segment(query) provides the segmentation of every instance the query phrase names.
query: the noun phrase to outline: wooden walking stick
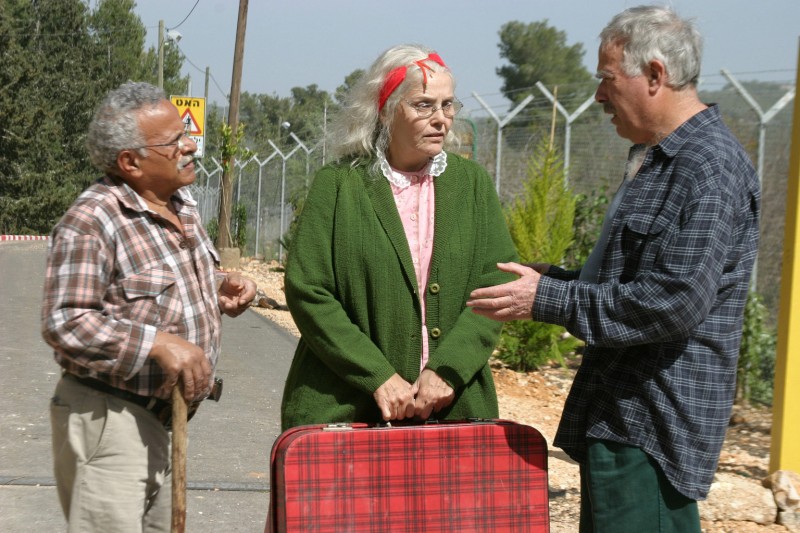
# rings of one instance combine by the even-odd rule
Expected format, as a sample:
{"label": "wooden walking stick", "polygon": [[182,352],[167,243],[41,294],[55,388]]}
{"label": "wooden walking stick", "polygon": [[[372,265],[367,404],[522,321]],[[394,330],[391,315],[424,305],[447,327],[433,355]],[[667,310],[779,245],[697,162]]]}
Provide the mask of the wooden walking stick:
{"label": "wooden walking stick", "polygon": [[171,533],[184,533],[186,518],[186,470],[187,448],[187,405],[179,382],[173,389],[172,394],[172,511]]}

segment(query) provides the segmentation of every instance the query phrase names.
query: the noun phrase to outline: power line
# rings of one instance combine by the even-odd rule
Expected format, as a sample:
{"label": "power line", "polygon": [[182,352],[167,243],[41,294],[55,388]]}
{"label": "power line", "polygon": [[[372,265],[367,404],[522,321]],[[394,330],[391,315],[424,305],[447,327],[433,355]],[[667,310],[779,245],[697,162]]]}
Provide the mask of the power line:
{"label": "power line", "polygon": [[[205,69],[202,69],[193,63],[186,54],[182,48],[175,43],[175,45],[181,53],[183,57],[190,65],[201,73],[205,74]],[[222,95],[226,102],[228,98],[227,95],[221,87],[209,69],[209,76],[211,80],[216,87]]]}
{"label": "power line", "polygon": [[169,29],[176,29],[182,25],[191,15],[199,3],[199,0],[197,0],[194,5],[190,11],[182,21],[177,25]]}

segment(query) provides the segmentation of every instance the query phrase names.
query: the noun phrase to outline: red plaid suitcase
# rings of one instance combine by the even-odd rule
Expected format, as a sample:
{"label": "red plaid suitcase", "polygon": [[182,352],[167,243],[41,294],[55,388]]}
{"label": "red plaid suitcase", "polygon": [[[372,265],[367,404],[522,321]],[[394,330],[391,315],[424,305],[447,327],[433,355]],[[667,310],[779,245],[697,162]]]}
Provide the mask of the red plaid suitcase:
{"label": "red plaid suitcase", "polygon": [[536,429],[509,421],[495,420],[472,421],[386,427],[361,424],[304,426],[288,430],[278,437],[271,451],[271,510],[265,531],[279,533],[301,532],[374,533],[399,532],[427,533],[436,532],[549,532],[549,521],[546,441]]}

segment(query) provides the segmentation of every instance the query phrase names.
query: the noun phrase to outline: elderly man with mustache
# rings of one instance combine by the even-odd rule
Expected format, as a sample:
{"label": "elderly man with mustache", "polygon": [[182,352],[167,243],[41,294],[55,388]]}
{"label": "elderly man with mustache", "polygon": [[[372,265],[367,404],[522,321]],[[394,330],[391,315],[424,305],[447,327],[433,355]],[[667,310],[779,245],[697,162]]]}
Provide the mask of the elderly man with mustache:
{"label": "elderly man with mustache", "polygon": [[248,307],[256,292],[255,282],[237,275],[217,272],[218,256],[202,225],[194,202],[184,187],[195,181],[194,156],[196,145],[186,134],[177,109],[167,100],[162,90],[149,84],[129,82],[110,93],[96,111],[86,139],[91,160],[105,175],[81,194],[53,230],[49,247],[42,314],[42,332],[63,372],[51,403],[54,467],[60,501],[71,532],[169,531],[171,522],[170,401],[172,389],[180,378],[191,413],[211,393],[220,346],[221,312],[236,317]]}

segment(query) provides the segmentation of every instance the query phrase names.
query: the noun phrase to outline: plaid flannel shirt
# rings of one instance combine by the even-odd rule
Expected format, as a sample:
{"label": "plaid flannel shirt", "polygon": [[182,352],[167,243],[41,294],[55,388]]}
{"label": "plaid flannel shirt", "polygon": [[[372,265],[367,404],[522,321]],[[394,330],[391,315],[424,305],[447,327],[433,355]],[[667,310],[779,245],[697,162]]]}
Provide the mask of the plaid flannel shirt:
{"label": "plaid flannel shirt", "polygon": [[533,311],[533,319],[562,325],[587,343],[583,361],[572,386],[554,443],[580,462],[584,461],[587,436],[638,446],[656,460],[674,486],[687,497],[703,500],[710,487],[727,427],[735,391],[738,352],[742,329],[742,316],[757,250],[760,197],[758,178],[745,151],[723,123],[716,105],[691,118],[650,150],[615,213],[596,283],[577,281],[578,273],[556,269],[540,280]]}
{"label": "plaid flannel shirt", "polygon": [[215,276],[218,256],[202,225],[194,202],[188,192],[181,190],[172,196],[184,234],[149,209],[143,199],[121,180],[105,176],[83,192],[53,230],[49,246],[42,313],[42,330],[45,341],[53,347],[56,361],[68,372],[101,380],[115,387],[151,398],[163,383],[163,373],[157,363],[148,357],[158,330],[174,334],[202,347],[213,369],[219,354],[221,322]]}

